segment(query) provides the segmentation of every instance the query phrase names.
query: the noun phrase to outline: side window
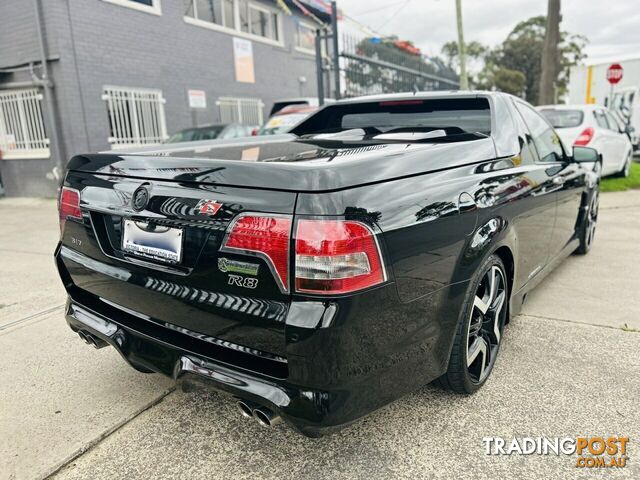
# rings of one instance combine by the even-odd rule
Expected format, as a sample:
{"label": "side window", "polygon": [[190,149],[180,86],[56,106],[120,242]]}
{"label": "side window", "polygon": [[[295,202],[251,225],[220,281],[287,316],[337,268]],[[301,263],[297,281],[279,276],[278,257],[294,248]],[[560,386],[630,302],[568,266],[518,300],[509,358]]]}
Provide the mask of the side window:
{"label": "side window", "polygon": [[239,136],[239,132],[240,130],[238,125],[233,124],[226,126],[223,132],[216,138],[223,139],[235,138]]}
{"label": "side window", "polygon": [[610,126],[610,129],[616,132],[623,132],[624,130],[622,126],[618,120],[608,111],[604,111],[605,115]]}
{"label": "side window", "polygon": [[516,162],[516,166],[521,165],[529,165],[533,164],[539,160],[536,151],[532,136],[523,120],[521,115],[515,114],[515,120],[517,125],[518,135],[518,139],[520,148],[519,157],[520,163]]}
{"label": "side window", "polygon": [[525,104],[520,102],[515,102],[516,109],[519,111],[532,136],[540,161],[545,162],[552,162],[564,160],[565,155],[564,150],[560,139],[548,122],[537,112],[532,108]]}
{"label": "side window", "polygon": [[602,128],[609,129],[611,129],[606,119],[603,111],[601,110],[595,110],[594,112],[594,116],[596,120],[597,125]]}

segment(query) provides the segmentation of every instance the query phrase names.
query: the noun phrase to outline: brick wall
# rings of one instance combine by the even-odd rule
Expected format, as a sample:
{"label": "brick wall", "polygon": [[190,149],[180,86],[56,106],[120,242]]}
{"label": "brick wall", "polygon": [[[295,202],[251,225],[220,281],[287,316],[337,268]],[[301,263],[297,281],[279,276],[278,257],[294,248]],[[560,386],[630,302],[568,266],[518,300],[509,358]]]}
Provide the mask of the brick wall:
{"label": "brick wall", "polygon": [[[283,31],[284,48],[252,40],[256,84],[236,83],[233,61],[233,35],[189,24],[183,20],[183,0],[161,0],[162,15],[155,15],[99,0],[45,0],[44,4],[47,38],[51,55],[60,55],[51,65],[63,139],[63,153],[67,158],[76,153],[109,149],[107,108],[101,97],[104,85],[161,89],[166,100],[165,109],[168,133],[191,126],[192,118],[187,103],[187,89],[205,90],[207,97],[207,109],[197,113],[199,124],[215,122],[218,118],[218,109],[214,102],[221,96],[255,97],[264,100],[266,116],[274,100],[281,97],[315,96],[315,61],[313,56],[297,51],[294,47],[296,16],[281,15]],[[3,13],[0,17],[0,44],[11,46],[0,50],[0,65],[16,64],[37,53],[32,3],[15,0],[3,0]],[[30,168],[26,161],[24,167],[8,169],[0,166],[7,194],[30,190],[19,187],[32,175],[40,177],[46,168]],[[308,79],[301,92],[298,79],[301,75]],[[54,184],[42,194],[51,195],[56,191]],[[11,172],[21,170],[21,178],[15,178]],[[8,182],[19,183],[9,188]],[[272,6],[276,2],[262,2]],[[0,82],[9,80],[0,76]]]}

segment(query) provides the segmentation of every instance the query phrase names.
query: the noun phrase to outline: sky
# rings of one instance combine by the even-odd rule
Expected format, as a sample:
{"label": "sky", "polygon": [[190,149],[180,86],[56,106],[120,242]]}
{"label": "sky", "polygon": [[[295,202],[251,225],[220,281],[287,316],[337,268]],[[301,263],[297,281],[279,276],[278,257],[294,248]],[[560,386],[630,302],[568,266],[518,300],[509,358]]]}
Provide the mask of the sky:
{"label": "sky", "polygon": [[[455,0],[338,0],[338,6],[348,16],[384,35],[396,34],[402,39],[412,40],[425,53],[431,55],[439,54],[442,44],[456,38]],[[640,0],[561,0],[562,20],[561,29],[573,33],[585,35],[589,41],[586,51],[588,55],[587,63],[594,63],[640,57]],[[502,42],[517,23],[530,17],[546,13],[547,0],[462,0],[465,41],[475,40],[493,47]]]}

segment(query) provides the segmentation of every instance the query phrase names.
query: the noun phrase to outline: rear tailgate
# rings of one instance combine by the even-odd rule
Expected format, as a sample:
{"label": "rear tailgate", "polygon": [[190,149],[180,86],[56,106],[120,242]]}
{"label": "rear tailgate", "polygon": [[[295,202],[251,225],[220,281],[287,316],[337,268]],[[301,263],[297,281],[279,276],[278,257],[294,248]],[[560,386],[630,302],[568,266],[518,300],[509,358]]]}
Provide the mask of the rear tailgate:
{"label": "rear tailgate", "polygon": [[[216,186],[161,180],[152,180],[70,171],[64,184],[80,192],[82,220],[68,219],[65,224],[59,258],[69,275],[69,288],[125,312],[168,327],[213,337],[217,340],[284,359],[285,353],[284,323],[290,303],[290,296],[265,258],[220,249],[231,221],[243,212],[257,212],[293,215],[296,193],[251,188]],[[128,250],[123,247],[124,230],[133,231],[132,222],[143,230],[171,231],[172,235],[180,237],[179,258],[164,258]],[[148,191],[148,201],[137,210],[133,206],[136,190],[142,187]]]}

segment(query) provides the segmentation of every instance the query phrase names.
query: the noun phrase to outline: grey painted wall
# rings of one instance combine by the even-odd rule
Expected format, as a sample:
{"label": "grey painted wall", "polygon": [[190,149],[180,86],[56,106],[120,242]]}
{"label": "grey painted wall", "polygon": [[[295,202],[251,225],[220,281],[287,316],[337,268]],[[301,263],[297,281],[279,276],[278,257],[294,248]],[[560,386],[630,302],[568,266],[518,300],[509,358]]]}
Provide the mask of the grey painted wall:
{"label": "grey painted wall", "polygon": [[[218,108],[214,102],[221,96],[260,97],[265,104],[265,117],[274,100],[279,98],[315,94],[315,61],[313,56],[294,50],[295,16],[281,15],[285,47],[279,47],[252,40],[256,84],[236,83],[233,59],[233,35],[189,24],[183,20],[183,4],[181,0],[161,0],[162,15],[158,16],[99,0],[44,0],[43,4],[50,58],[59,55],[59,59],[50,62],[51,75],[55,83],[55,98],[60,118],[59,125],[63,139],[62,150],[66,158],[78,153],[108,149],[108,118],[106,104],[101,98],[104,85],[161,89],[166,100],[165,109],[167,128],[170,133],[191,125],[192,119],[187,103],[187,89],[199,89],[207,92],[207,109],[198,112],[198,124],[218,121]],[[0,67],[19,64],[37,58],[37,46],[31,1],[1,0],[0,33]],[[0,160],[0,172],[7,195],[55,195],[57,187],[55,179],[43,179],[43,173],[50,172],[56,159],[44,160]],[[16,81],[17,75],[0,76],[0,87],[3,82]],[[300,91],[299,76],[306,76],[307,82]],[[275,2],[262,2],[273,6]]]}

